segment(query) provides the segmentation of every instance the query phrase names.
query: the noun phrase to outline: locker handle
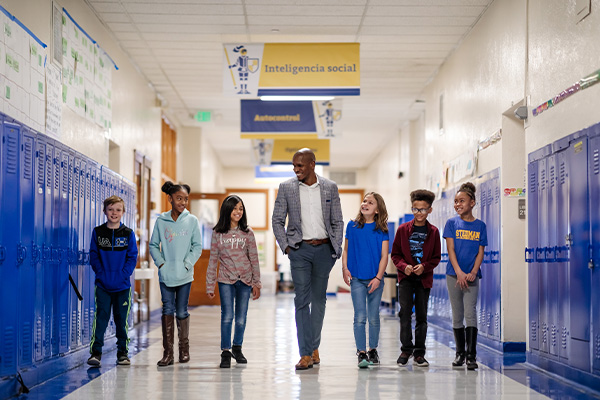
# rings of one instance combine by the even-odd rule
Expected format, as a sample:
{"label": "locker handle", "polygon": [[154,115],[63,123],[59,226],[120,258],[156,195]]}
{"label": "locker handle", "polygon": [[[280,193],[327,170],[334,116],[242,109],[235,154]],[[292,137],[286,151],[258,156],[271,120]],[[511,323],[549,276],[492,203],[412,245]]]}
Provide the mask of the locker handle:
{"label": "locker handle", "polygon": [[6,257],[6,253],[5,248],[4,246],[0,245],[0,266],[3,263]]}
{"label": "locker handle", "polygon": [[591,244],[589,244],[588,247],[589,251],[589,255],[588,268],[590,269],[594,269],[595,265],[594,264],[593,252],[594,246]]}
{"label": "locker handle", "polygon": [[[525,262],[528,263],[532,263],[536,260],[534,260],[535,250],[534,248],[527,248],[526,246],[525,251]],[[531,254],[531,257],[528,257],[528,254]]]}
{"label": "locker handle", "polygon": [[21,265],[25,260],[27,256],[27,248],[20,243],[18,243],[17,246],[17,265]]}
{"label": "locker handle", "polygon": [[546,247],[536,247],[535,257],[535,261],[538,262],[546,262],[545,255],[545,251]]}

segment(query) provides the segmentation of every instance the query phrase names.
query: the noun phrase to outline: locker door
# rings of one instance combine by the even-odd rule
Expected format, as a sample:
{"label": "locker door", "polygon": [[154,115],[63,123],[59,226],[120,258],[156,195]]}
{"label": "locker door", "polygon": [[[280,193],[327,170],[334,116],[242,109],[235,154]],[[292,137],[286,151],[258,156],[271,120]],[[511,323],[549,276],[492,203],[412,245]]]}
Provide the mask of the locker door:
{"label": "locker door", "polygon": [[540,310],[539,297],[539,282],[540,268],[538,263],[535,259],[538,245],[538,228],[537,224],[538,218],[538,189],[539,161],[536,160],[529,163],[528,168],[528,178],[527,197],[528,217],[527,221],[528,225],[528,246],[532,253],[532,262],[528,263],[529,326],[529,348],[535,350],[539,350],[539,314]]}
{"label": "locker door", "polygon": [[582,137],[571,142],[567,151],[569,163],[569,197],[570,243],[570,286],[569,291],[571,295],[570,307],[571,337],[571,348],[570,361],[572,366],[588,371],[590,370],[590,351],[589,347],[590,335],[591,277],[591,272],[588,267],[590,238],[589,231],[589,219],[588,186],[587,178],[588,164],[587,137]]}
{"label": "locker door", "polygon": [[45,138],[38,134],[36,141],[35,164],[35,171],[34,216],[34,243],[32,251],[32,256],[35,272],[35,294],[34,319],[35,323],[34,332],[34,359],[37,363],[43,359],[44,327],[44,264],[43,260],[44,236],[44,204],[45,182],[46,144]]}
{"label": "locker door", "polygon": [[91,169],[87,157],[82,157],[80,173],[79,210],[79,215],[78,228],[79,232],[78,251],[78,266],[80,274],[81,290],[83,299],[82,304],[82,325],[81,329],[82,339],[82,346],[89,345],[91,332],[91,317],[90,300],[93,308],[93,286],[90,285],[90,269],[86,265],[86,255],[89,250],[92,228],[90,227],[91,215],[90,203],[92,175],[91,177]]}
{"label": "locker door", "polygon": [[30,366],[33,361],[33,342],[35,306],[35,297],[31,295],[36,291],[35,271],[37,262],[34,262],[34,245],[35,209],[34,204],[35,182],[34,178],[35,166],[35,133],[23,126],[20,163],[20,175],[19,200],[21,207],[21,233],[20,242],[18,246],[20,255],[18,260],[19,278],[18,316],[19,320],[18,346],[19,352],[18,365],[19,369]]}
{"label": "locker door", "polygon": [[491,208],[491,213],[494,224],[494,248],[491,253],[491,263],[493,278],[493,283],[491,287],[494,293],[491,307],[493,316],[492,337],[497,340],[501,339],[501,292],[499,289],[501,286],[501,261],[500,257],[501,251],[501,221],[500,216],[501,212],[500,201],[500,177],[495,177],[492,183],[493,191],[493,202]]}
{"label": "locker door", "polygon": [[55,142],[51,139],[46,137],[45,185],[44,194],[44,211],[43,232],[44,244],[42,250],[42,260],[44,272],[44,291],[43,332],[44,336],[43,343],[43,358],[46,359],[57,353],[54,323],[55,317],[54,280],[55,272],[53,232],[55,208],[54,194],[55,170],[54,156],[55,152]]}
{"label": "locker door", "polygon": [[[81,155],[70,152],[69,157],[69,189],[70,209],[68,264],[69,275],[74,282],[79,291],[81,287],[81,281],[79,275],[78,257],[80,228],[79,230],[80,209],[83,205],[83,202],[80,203],[80,189],[85,186],[85,182],[81,183]],[[71,349],[75,349],[79,347],[81,343],[81,305],[74,288],[70,285],[68,290],[69,296],[69,307],[70,311],[69,318],[70,324],[69,328],[70,332],[70,336],[69,340]]]}
{"label": "locker door", "polygon": [[570,329],[570,320],[569,270],[568,266],[569,256],[569,250],[567,245],[565,239],[569,231],[569,192],[568,163],[566,151],[557,153],[557,197],[556,206],[557,210],[556,217],[556,241],[557,239],[555,255],[557,261],[556,265],[558,286],[557,291],[558,307],[559,353],[560,360],[569,360]]}
{"label": "locker door", "polygon": [[600,202],[600,134],[590,138],[589,159],[589,177],[590,199],[591,236],[592,264],[592,287],[596,289],[592,291],[592,322],[594,329],[593,358],[593,366],[595,374],[600,374],[600,289],[600,254],[600,211],[598,205]]}
{"label": "locker door", "polygon": [[2,249],[2,263],[0,267],[0,282],[2,282],[2,290],[0,290],[0,304],[4,305],[0,322],[0,377],[15,374],[17,369],[17,334],[18,330],[17,307],[9,307],[5,305],[14,304],[18,296],[18,261],[22,254],[17,247],[20,234],[19,204],[14,197],[18,195],[19,181],[20,138],[20,125],[4,121],[2,125],[2,134],[1,179],[0,216],[0,229],[2,233],[1,241]]}
{"label": "locker door", "polygon": [[539,312],[540,334],[540,352],[549,353],[548,317],[549,313],[548,308],[548,265],[546,262],[546,250],[549,245],[548,240],[548,221],[549,217],[548,206],[548,157],[539,160],[539,171],[538,222],[537,231],[538,229],[538,241],[539,245],[536,249],[536,258],[540,267],[539,298],[540,308]]}
{"label": "locker door", "polygon": [[548,204],[547,231],[548,239],[545,257],[547,261],[546,288],[548,294],[547,299],[548,303],[547,307],[548,339],[548,345],[549,353],[553,355],[558,355],[559,346],[558,333],[558,298],[556,295],[558,292],[558,271],[556,261],[556,247],[558,242],[557,237],[557,228],[556,224],[557,220],[557,155],[553,154],[548,157]]}
{"label": "locker door", "polygon": [[55,294],[57,301],[57,307],[58,317],[55,321],[57,328],[58,350],[60,355],[68,352],[70,343],[69,336],[69,316],[70,312],[69,301],[69,291],[72,290],[68,278],[68,268],[67,253],[69,245],[70,229],[70,217],[71,211],[69,207],[70,203],[69,182],[69,150],[64,146],[56,143],[57,148],[59,148],[57,160],[58,178],[58,186],[55,181],[55,186],[58,190],[58,196],[55,196],[58,213],[54,220],[55,224],[55,245],[58,249],[57,266],[57,273],[55,277]]}

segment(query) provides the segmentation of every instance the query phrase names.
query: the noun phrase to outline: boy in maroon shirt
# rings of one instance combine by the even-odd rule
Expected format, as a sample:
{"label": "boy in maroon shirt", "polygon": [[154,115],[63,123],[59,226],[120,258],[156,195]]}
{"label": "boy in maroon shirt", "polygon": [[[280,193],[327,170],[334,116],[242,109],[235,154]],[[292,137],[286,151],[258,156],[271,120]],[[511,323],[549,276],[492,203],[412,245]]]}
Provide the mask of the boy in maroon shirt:
{"label": "boy in maroon shirt", "polygon": [[[430,365],[425,358],[425,344],[427,329],[427,311],[429,295],[433,282],[433,271],[441,259],[441,242],[438,228],[428,222],[427,217],[432,211],[432,204],[435,199],[435,194],[427,190],[415,190],[410,194],[414,219],[399,226],[392,247],[391,258],[398,271],[400,314],[400,329],[401,353],[397,361],[398,365],[406,365],[410,357],[414,356],[414,365],[425,367]],[[413,305],[416,313],[415,341],[413,346],[411,323]]]}

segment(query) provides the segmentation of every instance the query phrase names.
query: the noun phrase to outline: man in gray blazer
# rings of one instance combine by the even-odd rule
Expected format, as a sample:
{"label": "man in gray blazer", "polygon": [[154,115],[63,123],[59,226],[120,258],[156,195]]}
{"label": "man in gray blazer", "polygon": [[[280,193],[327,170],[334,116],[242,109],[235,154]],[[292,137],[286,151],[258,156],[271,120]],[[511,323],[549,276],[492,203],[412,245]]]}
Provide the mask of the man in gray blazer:
{"label": "man in gray blazer", "polygon": [[[299,370],[307,369],[320,362],[318,350],[325,311],[327,286],[330,272],[337,259],[341,257],[342,251],[343,219],[337,184],[316,174],[314,170],[316,161],[314,153],[308,148],[297,151],[292,159],[296,176],[280,184],[274,207],[272,219],[273,232],[282,251],[287,254],[290,260],[292,278],[295,290],[295,312],[298,340],[301,359],[295,367]],[[287,230],[285,226],[286,216],[288,219]]]}

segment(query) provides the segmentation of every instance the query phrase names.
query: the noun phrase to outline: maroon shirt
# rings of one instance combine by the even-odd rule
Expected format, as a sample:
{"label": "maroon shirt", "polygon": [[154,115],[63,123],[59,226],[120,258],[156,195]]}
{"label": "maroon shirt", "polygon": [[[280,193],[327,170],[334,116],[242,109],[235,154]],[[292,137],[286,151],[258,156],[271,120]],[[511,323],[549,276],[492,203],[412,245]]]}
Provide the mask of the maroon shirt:
{"label": "maroon shirt", "polygon": [[[421,282],[424,288],[432,288],[433,284],[433,272],[435,268],[439,263],[441,259],[441,247],[440,234],[438,228],[426,221],[427,231],[427,236],[423,245],[423,256],[421,264],[423,265],[424,270],[420,277]],[[391,257],[394,264],[398,270],[398,280],[399,282],[408,277],[403,271],[408,264],[414,266],[418,264],[411,255],[409,239],[414,229],[414,219],[399,226],[395,236],[392,248]]]}

